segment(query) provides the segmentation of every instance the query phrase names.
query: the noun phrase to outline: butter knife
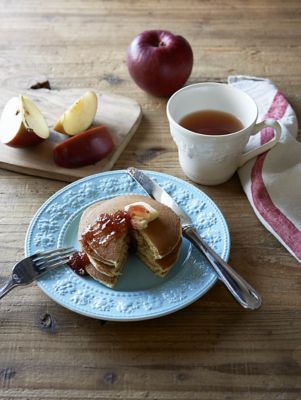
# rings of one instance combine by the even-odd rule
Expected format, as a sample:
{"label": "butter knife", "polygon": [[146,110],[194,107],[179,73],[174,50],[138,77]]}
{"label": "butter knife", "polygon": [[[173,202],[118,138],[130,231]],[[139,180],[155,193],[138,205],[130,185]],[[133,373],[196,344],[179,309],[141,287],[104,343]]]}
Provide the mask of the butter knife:
{"label": "butter knife", "polygon": [[232,268],[205,242],[201,237],[197,230],[194,226],[190,218],[185,212],[162,187],[155,182],[140,170],[131,167],[127,169],[128,174],[144,189],[149,196],[171,208],[179,217],[182,225],[182,235],[186,238],[205,256],[216,273],[219,279],[226,287],[234,298],[243,308],[253,310],[258,309],[261,305],[261,298],[254,288],[248,283]]}

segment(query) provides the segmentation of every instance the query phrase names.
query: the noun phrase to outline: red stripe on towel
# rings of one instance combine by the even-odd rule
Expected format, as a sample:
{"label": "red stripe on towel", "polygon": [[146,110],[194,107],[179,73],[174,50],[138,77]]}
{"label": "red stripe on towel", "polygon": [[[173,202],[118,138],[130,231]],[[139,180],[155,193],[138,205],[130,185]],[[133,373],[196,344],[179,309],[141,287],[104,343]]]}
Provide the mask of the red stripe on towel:
{"label": "red stripe on towel", "polygon": [[[288,247],[290,248],[297,258],[301,259],[301,231],[275,206],[265,186],[263,178],[263,169],[264,161],[268,153],[268,151],[257,157],[251,173],[251,191],[255,207],[259,213]],[[283,117],[287,109],[288,103],[284,96],[279,92],[277,92],[267,113],[264,118],[272,118],[278,120]],[[272,138],[274,133],[272,128],[266,128],[261,131],[261,143],[264,144]]]}

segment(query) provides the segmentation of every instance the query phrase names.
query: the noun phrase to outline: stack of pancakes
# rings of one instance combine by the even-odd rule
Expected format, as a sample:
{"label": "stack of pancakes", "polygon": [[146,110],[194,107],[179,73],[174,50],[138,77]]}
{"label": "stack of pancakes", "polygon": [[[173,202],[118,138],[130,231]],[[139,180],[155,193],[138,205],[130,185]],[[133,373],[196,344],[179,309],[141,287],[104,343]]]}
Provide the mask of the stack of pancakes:
{"label": "stack of pancakes", "polygon": [[[148,197],[140,195],[126,195],[96,203],[85,210],[80,220],[78,236],[82,251],[87,254],[90,264],[85,268],[90,276],[107,286],[114,287],[121,273],[129,251],[129,247],[135,248],[137,254],[144,263],[158,276],[164,277],[176,262],[181,246],[181,227],[179,217],[168,207]],[[111,240],[98,240],[97,245],[91,241],[83,240],[86,231],[92,228],[101,215],[106,214],[113,214],[121,210],[124,210],[125,206],[137,202],[143,202],[148,204],[158,212],[158,217],[149,223],[146,228],[137,230],[129,227],[120,232],[115,238],[113,235]]]}

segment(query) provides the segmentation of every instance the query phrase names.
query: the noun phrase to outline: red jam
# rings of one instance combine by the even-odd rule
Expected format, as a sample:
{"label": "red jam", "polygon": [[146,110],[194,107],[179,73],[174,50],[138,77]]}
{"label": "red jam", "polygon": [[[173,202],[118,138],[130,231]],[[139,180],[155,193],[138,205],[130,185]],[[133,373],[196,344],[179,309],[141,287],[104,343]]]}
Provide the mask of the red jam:
{"label": "red jam", "polygon": [[111,240],[115,240],[130,229],[130,217],[126,211],[118,211],[111,214],[105,213],[100,215],[95,224],[91,225],[82,235],[81,241],[84,246],[88,245],[92,248],[96,249],[100,246],[107,246]]}
{"label": "red jam", "polygon": [[[121,210],[111,214],[105,213],[100,215],[95,223],[88,228],[82,235],[81,240],[83,247],[87,246],[96,249],[100,246],[107,246],[111,240],[115,240],[131,229],[131,217],[136,214],[141,215],[146,215],[149,211],[141,206],[137,205],[130,208],[129,212]],[[85,268],[90,262],[85,252],[75,252],[68,262],[68,264],[74,272],[81,276],[85,276],[88,275]]]}
{"label": "red jam", "polygon": [[85,267],[90,263],[88,258],[86,254],[83,252],[75,252],[70,258],[67,264],[68,264],[75,273],[81,276],[87,276],[88,274],[86,271]]}

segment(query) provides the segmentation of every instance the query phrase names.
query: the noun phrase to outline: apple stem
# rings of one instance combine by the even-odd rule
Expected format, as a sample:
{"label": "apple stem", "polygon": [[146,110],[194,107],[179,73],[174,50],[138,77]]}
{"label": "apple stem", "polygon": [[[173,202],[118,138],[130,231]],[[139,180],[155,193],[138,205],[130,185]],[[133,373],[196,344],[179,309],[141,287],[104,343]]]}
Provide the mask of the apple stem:
{"label": "apple stem", "polygon": [[160,41],[158,47],[164,47],[165,45],[166,44],[162,41]]}

